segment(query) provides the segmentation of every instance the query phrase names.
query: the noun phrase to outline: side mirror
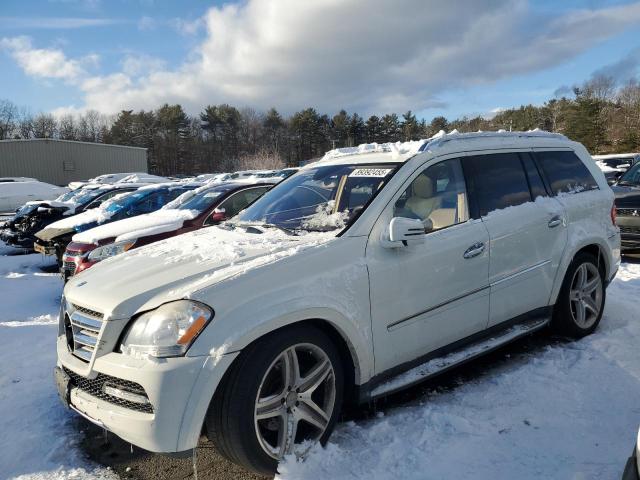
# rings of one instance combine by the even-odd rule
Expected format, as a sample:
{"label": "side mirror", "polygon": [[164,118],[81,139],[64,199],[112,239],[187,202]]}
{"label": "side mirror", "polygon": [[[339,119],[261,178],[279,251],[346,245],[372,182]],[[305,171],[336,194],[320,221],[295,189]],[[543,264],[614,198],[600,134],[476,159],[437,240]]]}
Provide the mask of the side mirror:
{"label": "side mirror", "polygon": [[210,222],[214,223],[218,223],[224,221],[226,218],[226,212],[225,208],[217,208],[215,209],[214,209],[213,213],[210,218]]}
{"label": "side mirror", "polygon": [[391,248],[395,248],[403,245],[418,244],[423,241],[427,230],[432,230],[432,224],[430,220],[423,221],[418,219],[411,219],[403,217],[394,217],[389,224],[388,233],[388,242],[383,242],[383,245]]}

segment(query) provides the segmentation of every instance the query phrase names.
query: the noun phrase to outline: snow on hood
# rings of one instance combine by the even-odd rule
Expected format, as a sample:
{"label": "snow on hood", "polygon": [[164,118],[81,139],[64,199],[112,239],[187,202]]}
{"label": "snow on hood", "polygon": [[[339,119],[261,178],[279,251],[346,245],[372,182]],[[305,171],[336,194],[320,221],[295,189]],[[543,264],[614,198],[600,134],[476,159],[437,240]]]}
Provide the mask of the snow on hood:
{"label": "snow on hood", "polygon": [[116,242],[121,241],[134,240],[138,238],[172,231],[177,230],[183,226],[185,220],[191,220],[197,216],[198,212],[194,210],[162,209],[154,212],[105,224],[74,235],[72,241],[82,243],[93,244],[109,238],[115,238]]}
{"label": "snow on hood", "polygon": [[[243,229],[229,230],[214,226],[177,236],[136,249],[103,261],[70,280],[65,290],[67,297],[72,299],[77,295],[78,300],[99,309],[114,318],[130,316],[152,299],[157,304],[175,299],[192,297],[197,291],[249,271],[296,254],[306,249],[323,245],[335,239],[335,233],[311,233],[294,237],[275,229],[265,229],[264,233],[248,233]],[[83,284],[76,288],[77,283]]]}

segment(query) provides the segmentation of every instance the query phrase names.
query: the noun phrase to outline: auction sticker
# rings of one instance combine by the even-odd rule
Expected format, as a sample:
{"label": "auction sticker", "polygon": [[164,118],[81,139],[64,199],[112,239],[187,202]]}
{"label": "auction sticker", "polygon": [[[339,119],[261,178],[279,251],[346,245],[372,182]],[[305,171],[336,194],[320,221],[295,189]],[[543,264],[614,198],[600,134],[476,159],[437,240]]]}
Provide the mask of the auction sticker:
{"label": "auction sticker", "polygon": [[393,169],[371,168],[357,168],[352,171],[349,177],[373,177],[382,178],[387,176]]}

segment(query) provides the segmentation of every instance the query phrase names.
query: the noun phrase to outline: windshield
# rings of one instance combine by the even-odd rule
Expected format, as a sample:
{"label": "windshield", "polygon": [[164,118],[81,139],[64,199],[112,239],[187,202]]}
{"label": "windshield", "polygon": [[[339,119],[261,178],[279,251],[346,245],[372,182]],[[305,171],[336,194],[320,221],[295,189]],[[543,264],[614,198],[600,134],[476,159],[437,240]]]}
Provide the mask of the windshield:
{"label": "windshield", "polygon": [[624,174],[620,177],[619,183],[623,183],[640,184],[640,162],[631,168]]}
{"label": "windshield", "polygon": [[399,164],[389,164],[372,166],[343,164],[322,166],[302,170],[286,181],[275,187],[238,215],[232,225],[246,223],[253,224],[272,225],[286,230],[329,231],[344,228],[355,216],[361,212],[369,201],[382,187],[397,168]]}
{"label": "windshield", "polygon": [[61,202],[67,202],[77,195],[78,195],[79,191],[77,190],[72,190],[67,192],[66,192],[61,195],[55,199],[56,201]]}
{"label": "windshield", "polygon": [[195,194],[184,201],[175,207],[176,209],[185,210],[194,210],[200,213],[202,213],[213,205],[221,195],[234,188],[230,186],[225,188],[211,188]]}

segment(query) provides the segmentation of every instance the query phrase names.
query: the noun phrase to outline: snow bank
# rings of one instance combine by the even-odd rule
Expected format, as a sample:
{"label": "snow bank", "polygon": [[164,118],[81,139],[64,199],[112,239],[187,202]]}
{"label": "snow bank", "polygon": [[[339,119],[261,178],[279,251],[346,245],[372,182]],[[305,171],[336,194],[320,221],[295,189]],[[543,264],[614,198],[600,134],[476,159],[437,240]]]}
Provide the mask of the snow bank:
{"label": "snow bank", "polygon": [[75,234],[72,241],[91,244],[97,243],[104,239],[113,238],[118,241],[134,240],[141,237],[173,231],[182,227],[185,220],[189,220],[194,218],[198,215],[198,211],[190,210],[166,209],[161,209],[154,212],[101,225],[80,233]]}

